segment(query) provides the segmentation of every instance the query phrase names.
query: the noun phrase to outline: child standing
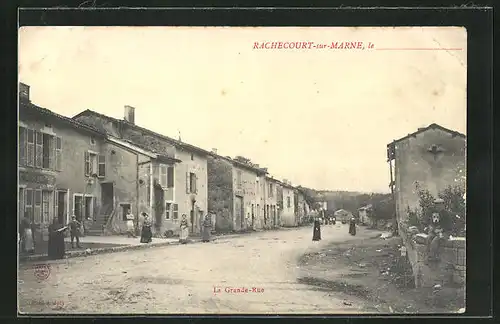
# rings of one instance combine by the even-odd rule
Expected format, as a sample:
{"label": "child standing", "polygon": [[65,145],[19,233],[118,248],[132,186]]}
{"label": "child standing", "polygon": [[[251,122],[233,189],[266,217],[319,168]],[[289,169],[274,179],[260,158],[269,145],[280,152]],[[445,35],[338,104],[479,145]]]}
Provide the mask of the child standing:
{"label": "child standing", "polygon": [[69,225],[70,229],[70,234],[72,247],[74,248],[74,241],[76,237],[77,247],[80,248],[81,248],[79,239],[80,233],[80,229],[82,224],[77,220],[75,215],[73,215],[72,218],[72,220]]}

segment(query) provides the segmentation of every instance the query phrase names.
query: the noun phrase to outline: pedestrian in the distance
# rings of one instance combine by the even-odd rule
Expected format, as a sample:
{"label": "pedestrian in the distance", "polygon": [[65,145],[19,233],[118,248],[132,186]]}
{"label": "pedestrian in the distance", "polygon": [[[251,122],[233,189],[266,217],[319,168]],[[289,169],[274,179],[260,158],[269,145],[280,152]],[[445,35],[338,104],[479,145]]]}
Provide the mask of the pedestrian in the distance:
{"label": "pedestrian in the distance", "polygon": [[183,213],[182,218],[180,224],[180,229],[179,242],[182,244],[186,244],[188,239],[188,235],[189,225],[187,220],[187,216],[184,214]]}
{"label": "pedestrian in the distance", "polygon": [[69,224],[71,243],[73,249],[74,247],[74,241],[76,238],[77,247],[81,249],[80,242],[80,233],[82,225],[78,220],[77,220],[75,215],[73,215],[72,218],[71,222]]}
{"label": "pedestrian in the distance", "polygon": [[313,236],[312,240],[314,241],[318,241],[321,240],[321,227],[319,219],[315,219],[314,222],[313,232]]}
{"label": "pedestrian in the distance", "polygon": [[134,216],[131,212],[130,209],[127,213],[126,217],[127,221],[126,220],[127,231],[127,235],[129,238],[131,237],[135,238],[136,237],[134,224]]}
{"label": "pedestrian in the distance", "polygon": [[207,214],[203,222],[202,243],[203,242],[210,242],[211,230],[212,227],[211,218],[210,214]]}
{"label": "pedestrian in the distance", "polygon": [[152,242],[152,229],[151,231],[152,224],[147,213],[143,212],[145,213],[142,213],[143,218],[143,222],[141,232],[141,237],[140,242],[143,243],[148,243]]}
{"label": "pedestrian in the distance", "polygon": [[353,235],[354,237],[356,234],[356,225],[355,218],[351,218],[351,219],[349,223],[349,234]]}

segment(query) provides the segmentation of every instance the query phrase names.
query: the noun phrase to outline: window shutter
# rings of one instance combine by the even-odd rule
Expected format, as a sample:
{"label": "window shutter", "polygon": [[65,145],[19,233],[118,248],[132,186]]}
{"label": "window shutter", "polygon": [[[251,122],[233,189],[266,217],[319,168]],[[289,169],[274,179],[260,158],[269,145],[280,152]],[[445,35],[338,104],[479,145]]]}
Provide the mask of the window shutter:
{"label": "window shutter", "polygon": [[89,176],[90,172],[90,156],[89,152],[85,151],[84,154],[84,168],[85,176]]}
{"label": "window shutter", "polygon": [[55,154],[55,168],[57,171],[61,171],[62,169],[62,138],[60,137],[56,137]]}
{"label": "window shutter", "polygon": [[40,224],[42,220],[41,219],[41,215],[42,195],[42,191],[40,190],[35,190],[34,193],[34,223],[36,224]]}
{"label": "window shutter", "polygon": [[186,174],[186,193],[190,193],[190,174],[188,171]]}
{"label": "window shutter", "polygon": [[194,190],[197,195],[198,192],[198,179],[197,174],[194,174]]}
{"label": "window shutter", "polygon": [[56,153],[55,154],[56,144],[57,138],[52,136],[49,142],[49,169],[54,170],[56,169],[55,161],[55,157]]}
{"label": "window shutter", "polygon": [[98,177],[105,177],[106,163],[105,163],[106,158],[105,155],[99,155],[98,158]]}
{"label": "window shutter", "polygon": [[40,168],[42,168],[43,164],[43,134],[39,132],[35,132],[35,167]]}
{"label": "window shutter", "polygon": [[167,187],[169,188],[173,188],[174,186],[174,168],[173,166],[169,166],[167,170]]}
{"label": "window shutter", "polygon": [[19,149],[18,147],[19,153],[19,159],[18,164],[20,165],[24,165],[26,164],[27,146],[27,139],[26,128],[22,127],[19,127]]}
{"label": "window shutter", "polygon": [[[58,193],[55,189],[54,191],[54,217],[57,217],[57,219],[59,215],[58,214]],[[65,219],[63,219],[63,224],[65,223]]]}

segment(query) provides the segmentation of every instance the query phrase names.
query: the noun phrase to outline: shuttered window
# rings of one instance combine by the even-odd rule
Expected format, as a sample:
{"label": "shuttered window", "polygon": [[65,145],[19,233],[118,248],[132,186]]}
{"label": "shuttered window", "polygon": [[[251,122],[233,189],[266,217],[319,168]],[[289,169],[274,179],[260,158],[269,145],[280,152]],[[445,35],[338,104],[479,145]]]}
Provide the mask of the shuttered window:
{"label": "shuttered window", "polygon": [[179,218],[178,215],[178,204],[174,204],[172,205],[173,209],[172,214],[172,218],[175,220]]}
{"label": "shuttered window", "polygon": [[102,178],[105,177],[106,169],[106,162],[105,155],[99,155],[98,158],[98,177]]}
{"label": "shuttered window", "polygon": [[37,224],[41,224],[42,221],[41,216],[42,193],[42,191],[40,190],[35,190],[34,193],[34,223]]}
{"label": "shuttered window", "polygon": [[55,163],[54,161],[55,166],[55,170],[60,171],[62,170],[62,138],[60,137],[55,137]]}
{"label": "shuttered window", "polygon": [[174,166],[168,166],[167,171],[167,187],[169,188],[173,188],[174,186]]}
{"label": "shuttered window", "polygon": [[167,166],[162,164],[160,164],[159,167],[159,180],[160,184],[162,187],[166,187],[167,185]]}
{"label": "shuttered window", "polygon": [[26,128],[22,127],[19,127],[19,137],[18,154],[19,152],[18,159],[18,164],[22,166],[26,165],[27,145],[27,135]]}

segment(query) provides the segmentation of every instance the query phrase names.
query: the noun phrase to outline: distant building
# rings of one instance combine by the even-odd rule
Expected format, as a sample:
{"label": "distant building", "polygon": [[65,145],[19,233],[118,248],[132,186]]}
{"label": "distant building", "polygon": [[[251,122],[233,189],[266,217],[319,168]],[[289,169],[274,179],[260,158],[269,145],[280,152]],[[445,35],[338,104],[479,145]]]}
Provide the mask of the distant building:
{"label": "distant building", "polygon": [[263,189],[261,185],[262,179],[268,172],[247,160],[220,156],[214,150],[208,157],[208,209],[216,214],[216,230],[220,232],[237,231],[242,231],[252,229],[260,229],[264,227],[262,195]]}
{"label": "distant building", "polygon": [[344,209],[340,209],[334,212],[334,217],[339,221],[347,221],[353,218],[353,214],[351,212]]}
{"label": "distant building", "polygon": [[419,199],[416,188],[417,184],[421,189],[427,189],[435,197],[449,185],[458,185],[465,186],[466,162],[466,135],[448,129],[436,124],[432,124],[427,127],[419,129],[415,132],[397,140],[387,145],[387,154],[390,167],[391,180],[390,187],[394,197],[398,222],[408,220],[407,208],[414,209],[419,206]]}
{"label": "distant building", "polygon": [[263,202],[264,210],[263,208],[264,216],[264,228],[269,229],[280,225],[278,218],[278,187],[280,186],[280,182],[276,179],[269,175],[267,175],[263,178],[264,184],[264,189]]}
{"label": "distant building", "polygon": [[282,194],[283,206],[280,217],[281,219],[281,224],[286,227],[292,227],[298,225],[298,220],[296,212],[295,189],[288,180],[283,180],[280,184],[282,188]]}

